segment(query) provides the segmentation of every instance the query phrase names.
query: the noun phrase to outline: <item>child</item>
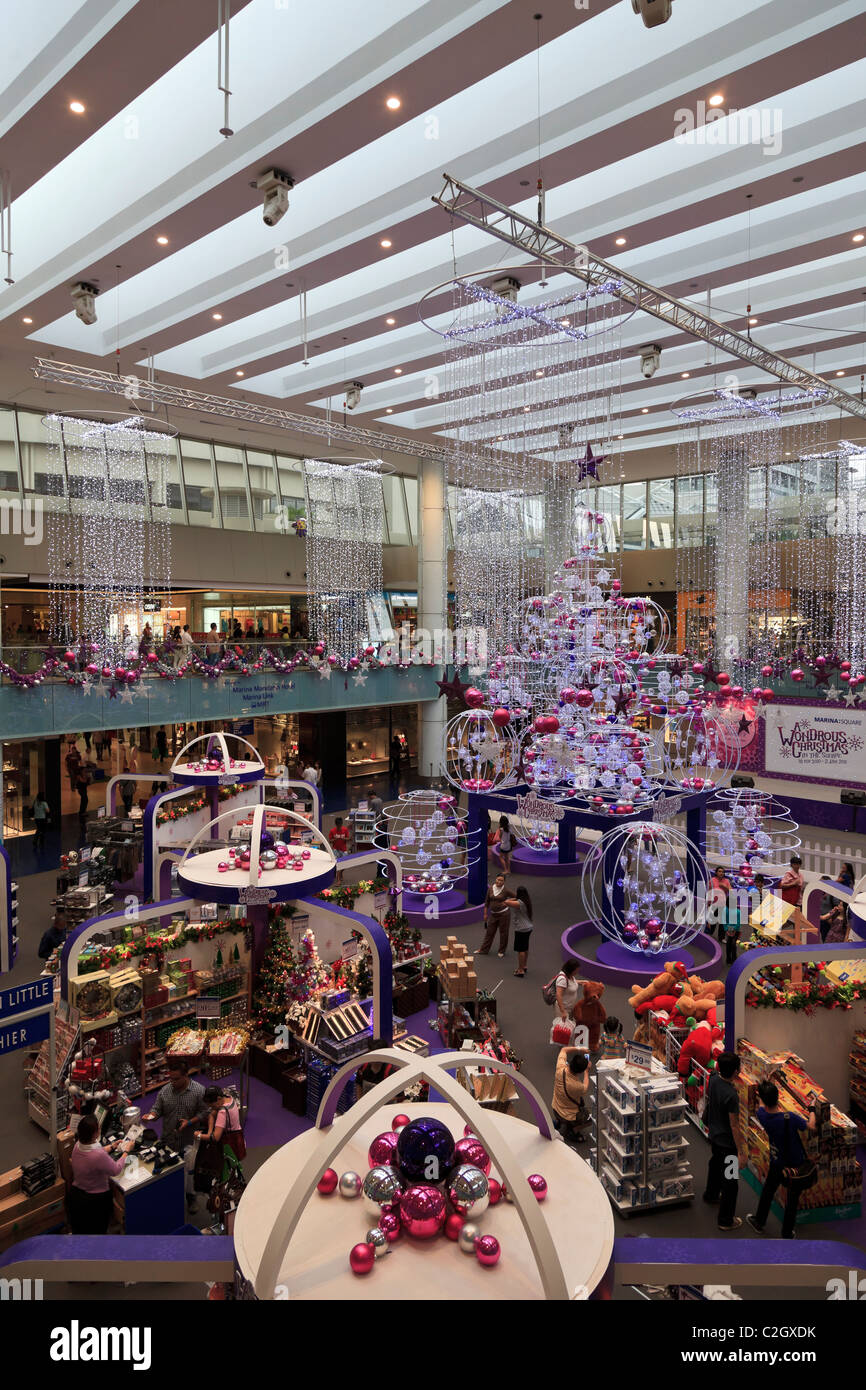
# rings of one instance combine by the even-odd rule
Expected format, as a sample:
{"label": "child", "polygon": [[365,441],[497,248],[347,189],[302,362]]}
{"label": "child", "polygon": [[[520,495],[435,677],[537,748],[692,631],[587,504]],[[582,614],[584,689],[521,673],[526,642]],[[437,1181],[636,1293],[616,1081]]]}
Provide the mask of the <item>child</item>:
{"label": "child", "polygon": [[724,925],[726,953],[726,964],[730,966],[736,961],[738,944],[741,927],[741,918],[739,906],[731,905],[731,900],[726,908]]}
{"label": "child", "polygon": [[625,1043],[622,1024],[616,1016],[608,1016],[603,1025],[599,1060],[605,1060],[625,1058]]}

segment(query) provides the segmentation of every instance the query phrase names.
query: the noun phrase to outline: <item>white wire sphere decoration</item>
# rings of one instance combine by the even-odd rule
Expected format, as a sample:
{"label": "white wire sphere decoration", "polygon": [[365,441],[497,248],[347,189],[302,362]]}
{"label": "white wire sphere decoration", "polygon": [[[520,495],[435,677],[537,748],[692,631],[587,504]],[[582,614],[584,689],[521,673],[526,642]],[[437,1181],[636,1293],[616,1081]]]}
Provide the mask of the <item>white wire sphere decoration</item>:
{"label": "white wire sphere decoration", "polygon": [[624,720],[636,709],[640,691],[638,677],[632,666],[621,659],[599,648],[595,648],[589,653],[563,653],[558,660],[548,663],[544,692],[550,705],[557,704],[562,711],[571,706],[576,707],[580,717],[586,720],[595,717],[613,716]]}
{"label": "white wire sphere decoration", "polygon": [[616,803],[626,803],[638,810],[655,800],[664,780],[664,767],[657,740],[651,733],[636,729],[627,724],[609,723],[602,719],[590,721],[578,751],[578,759],[560,799],[568,803],[581,802],[597,813]]}
{"label": "white wire sphere decoration", "polygon": [[[552,791],[566,786],[578,763],[585,732],[582,721],[569,719],[570,709],[561,720],[559,712],[538,715],[525,734],[522,753],[523,774],[526,785],[537,791]],[[547,723],[557,726],[547,731],[538,726]]]}
{"label": "white wire sphere decoration", "polygon": [[536,852],[554,854],[558,853],[558,822],[538,818],[510,815],[509,823],[516,842],[521,845]]}
{"label": "white wire sphere decoration", "polygon": [[499,656],[494,657],[486,677],[486,686],[487,704],[491,710],[498,707],[508,708],[512,716],[510,728],[514,729],[522,718],[527,716],[536,705],[543,685],[545,666],[543,661],[533,661],[510,650]]}
{"label": "white wire sphere decoration", "polygon": [[759,870],[785,865],[792,854],[801,847],[798,823],[793,820],[788,806],[771,795],[754,788],[724,788],[714,797],[708,808],[706,839],[708,859],[718,858],[738,874],[748,865],[747,878],[755,865]]}
{"label": "white wire sphere decoration", "polygon": [[461,712],[448,721],[443,732],[443,747],[442,768],[447,781],[456,789],[469,791],[492,791],[512,785],[517,781],[519,765],[519,742],[510,725],[497,726],[489,710],[481,708]]}
{"label": "white wire sphere decoration", "polygon": [[629,639],[629,650],[660,657],[666,653],[671,634],[670,623],[667,613],[652,597],[642,596],[623,599],[621,610],[623,624]]}
{"label": "white wire sphere decoration", "polygon": [[377,848],[390,850],[398,856],[403,873],[403,885],[407,890],[429,893],[445,893],[465,877],[470,864],[478,859],[480,838],[478,831],[471,837],[467,832],[454,797],[431,788],[406,793],[395,802],[386,804],[377,823],[374,843]]}
{"label": "white wire sphere decoration", "polygon": [[684,790],[710,791],[727,785],[740,766],[741,747],[736,728],[727,720],[704,706],[687,709],[669,716],[663,735],[662,750],[668,779]]}
{"label": "white wire sphere decoration", "polygon": [[658,955],[683,947],[704,929],[710,876],[704,860],[682,830],[660,822],[636,821],[614,825],[593,845],[585,861],[582,873],[583,900],[588,914],[604,937],[634,952]]}

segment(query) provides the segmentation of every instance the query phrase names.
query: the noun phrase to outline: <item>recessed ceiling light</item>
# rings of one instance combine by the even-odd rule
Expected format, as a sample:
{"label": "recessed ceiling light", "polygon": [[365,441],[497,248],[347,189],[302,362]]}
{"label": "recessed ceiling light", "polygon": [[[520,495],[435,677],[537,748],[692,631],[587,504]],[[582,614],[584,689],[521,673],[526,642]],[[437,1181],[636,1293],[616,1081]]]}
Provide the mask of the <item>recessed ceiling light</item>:
{"label": "recessed ceiling light", "polygon": [[392,244],[391,240],[386,238],[380,239],[380,245],[383,249],[387,249],[391,248]]}
{"label": "recessed ceiling light", "polygon": [[526,404],[523,408],[524,413],[528,413],[530,410],[530,406]]}
{"label": "recessed ceiling light", "polygon": [[645,407],[643,407],[641,413],[647,413],[649,412],[649,408]]}
{"label": "recessed ceiling light", "polygon": [[750,326],[754,326],[758,324],[758,318],[750,317],[748,321]]}
{"label": "recessed ceiling light", "polygon": [[243,377],[245,374],[243,370],[239,369],[234,373],[238,377]]}
{"label": "recessed ceiling light", "polygon": [[161,235],[156,237],[157,244],[163,246],[168,245],[169,239],[165,235]]}
{"label": "recessed ceiling light", "polygon": [[215,311],[212,315],[212,319],[216,321],[221,321],[224,316],[220,313]]}
{"label": "recessed ceiling light", "polygon": [[393,413],[392,410],[392,408],[386,408],[386,413],[391,414],[389,413]]}
{"label": "recessed ceiling light", "polygon": [[724,94],[718,92],[711,95],[708,100],[708,105],[714,108],[722,106],[724,102]]}
{"label": "recessed ceiling light", "polygon": [[690,374],[689,372],[682,372],[681,375],[682,378],[685,379],[689,378]]}
{"label": "recessed ceiling light", "polygon": [[33,323],[32,317],[23,317],[22,321],[24,324],[29,325]]}
{"label": "recessed ceiling light", "polygon": [[387,325],[393,326],[396,322],[395,318],[389,317],[385,320]]}
{"label": "recessed ceiling light", "polygon": [[617,436],[618,439],[622,439],[623,438],[623,434],[619,433]]}
{"label": "recessed ceiling light", "polygon": [[838,377],[844,376],[844,370],[840,370],[835,371],[835,375]]}
{"label": "recessed ceiling light", "polygon": [[568,318],[564,318],[560,320],[561,327],[562,326],[569,326],[569,322]]}
{"label": "recessed ceiling light", "polygon": [[402,104],[401,99],[393,94],[386,99],[386,107],[390,110],[394,111],[399,110]]}
{"label": "recessed ceiling light", "polygon": [[74,100],[69,103],[69,110],[75,114],[83,114],[86,109],[85,105],[79,100]]}
{"label": "recessed ceiling light", "polygon": [[535,373],[536,377],[542,377],[543,375],[543,371],[542,369],[538,369]]}
{"label": "recessed ceiling light", "polygon": [[626,243],[626,238],[621,236],[615,239],[615,246],[624,246]]}
{"label": "recessed ceiling light", "polygon": [[504,436],[499,435],[501,436],[497,436],[497,441],[499,442],[503,441],[504,437]]}
{"label": "recessed ceiling light", "polygon": [[856,243],[862,242],[864,239],[864,233],[858,233],[853,235],[852,240]]}
{"label": "recessed ceiling light", "polygon": [[402,374],[403,369],[399,367],[398,367],[394,369],[395,374]]}

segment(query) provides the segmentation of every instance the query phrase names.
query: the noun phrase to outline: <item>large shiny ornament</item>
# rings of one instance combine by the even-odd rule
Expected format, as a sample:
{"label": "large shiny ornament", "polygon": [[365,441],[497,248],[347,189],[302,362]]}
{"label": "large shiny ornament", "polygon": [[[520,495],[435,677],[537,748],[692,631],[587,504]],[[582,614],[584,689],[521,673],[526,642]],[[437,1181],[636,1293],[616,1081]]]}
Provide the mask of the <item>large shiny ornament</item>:
{"label": "large shiny ornament", "polygon": [[339,1179],[339,1190],[341,1197],[350,1199],[356,1198],[361,1194],[362,1186],[362,1180],[359,1174],[353,1171],[347,1171],[342,1174]]}
{"label": "large shiny ornament", "polygon": [[458,1236],[458,1243],[461,1250],[464,1254],[474,1255],[475,1251],[475,1242],[481,1236],[480,1227],[473,1223],[467,1222],[462,1227]]}
{"label": "large shiny ornament", "polygon": [[491,1164],[491,1159],[484,1145],[472,1134],[458,1141],[455,1147],[455,1164],[468,1164],[480,1169],[485,1175],[489,1175]]}
{"label": "large shiny ornament", "polygon": [[450,1130],[442,1121],[430,1116],[423,1116],[410,1122],[399,1132],[397,1148],[397,1160],[401,1172],[409,1182],[436,1182],[443,1181],[454,1164],[455,1154],[455,1142]]}
{"label": "large shiny ornament", "polygon": [[416,1239],[431,1239],[439,1233],[446,1219],[446,1205],[443,1193],[433,1185],[420,1183],[409,1186],[400,1199],[400,1217],[404,1230]]}
{"label": "large shiny ornament", "polygon": [[362,1193],[365,1209],[378,1218],[382,1208],[388,1209],[394,1207],[399,1201],[405,1189],[405,1185],[396,1169],[387,1165],[377,1165],[370,1169],[363,1180]]}
{"label": "large shiny ornament", "polygon": [[469,1219],[475,1220],[481,1216],[489,1205],[489,1188],[488,1179],[481,1169],[467,1164],[460,1164],[449,1176],[447,1187],[448,1197],[456,1212]]}
{"label": "large shiny ornament", "polygon": [[546,1179],[541,1174],[531,1174],[528,1178],[528,1182],[531,1189],[538,1202],[544,1201],[548,1193],[548,1185]]}
{"label": "large shiny ornament", "polygon": [[332,1195],[338,1186],[339,1178],[335,1170],[329,1168],[325,1170],[317,1185],[317,1189],[321,1195]]}
{"label": "large shiny ornament", "polygon": [[493,1267],[498,1263],[501,1253],[500,1244],[496,1237],[490,1234],[486,1234],[479,1237],[475,1245],[475,1253],[479,1263],[486,1267]]}
{"label": "large shiny ornament", "polygon": [[397,1142],[397,1134],[391,1131],[377,1135],[372,1142],[368,1151],[368,1161],[371,1168],[380,1165],[393,1165],[397,1162],[395,1154]]}
{"label": "large shiny ornament", "polygon": [[390,1245],[387,1237],[385,1233],[380,1227],[376,1226],[368,1230],[365,1237],[366,1243],[372,1246],[374,1251],[374,1255],[376,1259],[380,1258],[390,1252]]}
{"label": "large shiny ornament", "polygon": [[375,1260],[375,1254],[374,1247],[368,1243],[359,1243],[352,1247],[349,1257],[350,1267],[355,1275],[366,1275],[372,1270]]}

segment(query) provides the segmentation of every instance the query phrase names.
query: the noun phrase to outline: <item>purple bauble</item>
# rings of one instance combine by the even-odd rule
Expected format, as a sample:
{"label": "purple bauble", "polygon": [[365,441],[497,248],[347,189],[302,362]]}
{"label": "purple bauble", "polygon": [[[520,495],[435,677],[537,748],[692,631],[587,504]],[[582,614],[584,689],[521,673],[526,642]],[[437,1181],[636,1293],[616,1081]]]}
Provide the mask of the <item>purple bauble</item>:
{"label": "purple bauble", "polygon": [[429,1184],[418,1183],[408,1188],[401,1198],[399,1205],[400,1217],[403,1228],[407,1233],[417,1239],[430,1239],[438,1235],[446,1219],[446,1204],[444,1195],[439,1189]]}
{"label": "purple bauble", "polygon": [[372,1142],[368,1151],[368,1163],[371,1168],[382,1165],[391,1166],[397,1163],[396,1152],[398,1137],[396,1133],[390,1131],[378,1135]]}
{"label": "purple bauble", "polygon": [[399,1132],[397,1148],[397,1160],[399,1168],[408,1181],[412,1183],[443,1181],[454,1164],[455,1158],[455,1142],[451,1131],[442,1121],[430,1116],[423,1116],[410,1122]]}
{"label": "purple bauble", "polygon": [[482,1143],[474,1136],[468,1136],[455,1143],[455,1165],[464,1164],[479,1168],[485,1175],[489,1175],[491,1164],[490,1156]]}

